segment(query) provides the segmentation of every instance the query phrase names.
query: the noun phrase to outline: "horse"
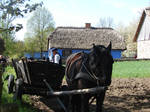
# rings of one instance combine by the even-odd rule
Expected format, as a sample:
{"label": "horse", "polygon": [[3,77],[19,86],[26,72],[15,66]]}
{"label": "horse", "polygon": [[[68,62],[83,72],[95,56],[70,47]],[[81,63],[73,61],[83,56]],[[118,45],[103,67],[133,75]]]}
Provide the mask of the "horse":
{"label": "horse", "polygon": [[[89,53],[81,52],[76,53],[72,54],[67,58],[66,63],[65,76],[66,74],[66,81],[70,90],[78,89],[82,89],[95,87],[100,86],[109,86],[111,83],[112,70],[113,66],[113,61],[114,63],[111,53],[111,48],[112,46],[110,41],[110,44],[106,47],[102,45],[95,45],[94,43],[92,48],[91,48]],[[73,96],[71,101],[72,107],[72,111],[75,112],[80,112],[84,110],[84,112],[89,112],[89,99],[93,96],[89,94],[85,94],[87,95],[75,95]],[[96,112],[101,112],[106,90],[105,90],[96,95],[95,93],[96,103]]]}

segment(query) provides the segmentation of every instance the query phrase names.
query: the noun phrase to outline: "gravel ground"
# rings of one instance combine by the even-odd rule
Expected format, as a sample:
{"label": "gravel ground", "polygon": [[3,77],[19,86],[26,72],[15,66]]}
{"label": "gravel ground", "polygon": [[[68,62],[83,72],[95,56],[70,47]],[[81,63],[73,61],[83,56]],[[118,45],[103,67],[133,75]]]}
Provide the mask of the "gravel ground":
{"label": "gravel ground", "polygon": [[[111,86],[108,88],[104,102],[104,105],[103,112],[150,112],[150,78],[113,78],[112,81]],[[48,98],[44,98],[37,96],[31,96],[32,101],[32,105],[36,108],[38,108],[39,112],[59,112],[59,106],[54,98],[50,98],[50,101]],[[91,110],[93,110],[92,108]]]}

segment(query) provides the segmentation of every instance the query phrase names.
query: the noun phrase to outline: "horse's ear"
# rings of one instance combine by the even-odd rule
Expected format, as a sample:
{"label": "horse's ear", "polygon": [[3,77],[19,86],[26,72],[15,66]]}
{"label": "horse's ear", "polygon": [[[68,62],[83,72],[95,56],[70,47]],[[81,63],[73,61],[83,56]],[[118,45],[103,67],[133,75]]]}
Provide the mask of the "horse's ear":
{"label": "horse's ear", "polygon": [[93,42],[93,45],[92,43],[94,49],[95,45]]}
{"label": "horse's ear", "polygon": [[111,40],[110,43],[107,48],[109,52],[110,50],[111,52],[112,47]]}

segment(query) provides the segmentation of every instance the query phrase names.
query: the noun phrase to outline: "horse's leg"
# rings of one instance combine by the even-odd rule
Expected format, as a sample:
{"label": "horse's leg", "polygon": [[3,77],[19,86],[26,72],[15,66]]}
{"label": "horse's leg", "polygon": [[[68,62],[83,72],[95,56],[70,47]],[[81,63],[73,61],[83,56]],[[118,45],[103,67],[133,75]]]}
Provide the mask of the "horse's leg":
{"label": "horse's leg", "polygon": [[76,99],[75,97],[76,102],[75,103],[76,111],[74,112],[89,112],[89,108],[88,101],[89,103],[87,96],[88,95],[77,95]]}
{"label": "horse's leg", "polygon": [[83,95],[82,93],[81,98],[81,112],[89,112],[89,108],[88,101],[89,103],[88,99],[88,96],[87,95]]}
{"label": "horse's leg", "polygon": [[75,103],[75,109],[76,111],[74,112],[82,112],[81,109],[81,103],[82,105],[81,101],[82,103],[81,96],[82,95],[76,95],[75,100],[76,100]]}
{"label": "horse's leg", "polygon": [[96,112],[102,112],[102,108],[105,96],[106,91],[105,90],[103,91],[99,94],[97,94],[96,99]]}
{"label": "horse's leg", "polygon": [[82,112],[89,112],[89,96],[88,95],[84,95],[83,98],[82,102],[83,101],[82,105],[83,103],[82,107],[83,105],[83,109],[84,111]]}
{"label": "horse's leg", "polygon": [[[70,107],[71,111],[71,112],[75,112],[75,107],[74,100],[74,96],[71,96],[70,100],[72,101],[70,101],[71,107],[70,105],[71,109]],[[67,111],[69,112],[69,110]]]}
{"label": "horse's leg", "polygon": [[72,112],[77,112],[77,96],[76,95],[72,97]]}
{"label": "horse's leg", "polygon": [[[81,94],[82,95],[76,95],[78,96],[77,99],[78,100],[77,105],[77,112],[88,112],[86,111],[85,110],[85,100],[86,102],[85,98],[86,99],[85,95]],[[77,83],[78,87],[78,89],[82,89],[85,88],[85,80],[82,79],[78,79]]]}
{"label": "horse's leg", "polygon": [[[80,105],[78,100],[79,108],[80,110],[78,111],[85,112],[89,112],[89,96],[87,93],[86,95],[84,94],[85,95],[81,94],[80,97]],[[81,89],[86,88],[87,82],[86,84],[86,80],[83,79],[79,79],[78,82],[78,88]]]}
{"label": "horse's leg", "polygon": [[74,95],[72,98],[71,104],[72,106],[71,110],[72,108],[72,112],[81,112],[81,95]]}

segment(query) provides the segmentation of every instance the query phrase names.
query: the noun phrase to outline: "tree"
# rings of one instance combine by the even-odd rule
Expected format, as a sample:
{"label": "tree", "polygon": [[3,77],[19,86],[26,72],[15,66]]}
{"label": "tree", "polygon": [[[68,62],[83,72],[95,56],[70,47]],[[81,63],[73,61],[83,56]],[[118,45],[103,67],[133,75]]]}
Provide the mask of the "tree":
{"label": "tree", "polygon": [[36,6],[42,5],[42,3],[37,3],[31,4],[31,0],[1,0],[0,5],[0,35],[3,40],[4,40],[5,44],[5,50],[4,54],[7,55],[11,55],[14,50],[14,44],[13,46],[14,40],[14,36],[15,32],[19,31],[22,27],[23,28],[22,24],[12,24],[13,21],[17,18],[23,17],[28,13],[32,12],[33,11],[38,7]]}
{"label": "tree", "polygon": [[6,27],[2,27],[1,25],[0,29],[0,33],[5,31],[9,32],[8,31],[16,30],[14,31],[19,31],[22,27],[22,25],[20,24],[18,24],[11,26],[8,25],[17,18],[20,17],[24,17],[24,15],[33,11],[38,7],[36,6],[42,5],[42,2],[40,3],[31,4],[31,1],[29,0],[1,0],[0,7],[0,15],[1,19],[5,21],[6,19],[7,23]]}
{"label": "tree", "polygon": [[1,0],[0,5],[0,35],[3,40],[4,40],[5,46],[5,50],[4,54],[9,56],[14,55],[15,47],[14,36],[15,38],[15,32],[19,31],[22,27],[23,28],[22,24],[12,24],[15,19],[18,18],[23,17],[28,13],[32,12],[33,11],[38,7],[36,6],[42,5],[42,3],[37,3],[31,4],[31,0]]}
{"label": "tree", "polygon": [[[27,25],[27,32],[26,36],[30,39],[26,39],[25,44],[30,44],[27,46],[33,49],[32,53],[34,51],[38,51],[42,52],[43,50],[47,50],[47,38],[50,33],[54,30],[54,22],[53,18],[51,14],[46,8],[42,7],[38,7],[35,11],[30,19],[28,20]],[[25,48],[29,50],[27,51],[30,52],[32,51],[27,48]],[[31,42],[31,41],[35,41],[33,42]],[[32,45],[35,44],[37,45]],[[29,41],[30,41],[29,43],[28,41]]]}
{"label": "tree", "polygon": [[[36,9],[37,6],[42,5],[42,3],[38,3],[32,4],[30,6],[31,1],[29,0],[0,0],[0,36],[4,41],[6,49],[6,51],[7,55],[12,53],[11,52],[15,49],[13,49],[15,45],[14,42],[13,36],[14,32],[18,31],[22,28],[22,24],[17,24],[13,25],[12,23],[16,18],[20,17],[24,17],[24,15],[31,12]],[[0,89],[0,100],[1,102],[2,86],[2,77],[1,66],[0,69],[0,86],[1,84]]]}
{"label": "tree", "polygon": [[14,41],[14,49],[15,55],[14,53],[13,58],[19,58],[24,56],[25,46],[23,41]]}
{"label": "tree", "polygon": [[29,37],[24,39],[25,47],[25,52],[31,53],[32,57],[34,53],[34,52],[38,52],[39,51],[39,47],[36,45],[38,44],[34,44],[38,42],[36,42],[36,38],[32,37]]}
{"label": "tree", "polygon": [[135,57],[136,56],[137,44],[135,43],[133,43],[133,39],[137,28],[138,22],[138,20],[134,20],[127,26],[125,26],[121,24],[115,29],[125,38],[126,48],[126,50],[124,51],[122,55],[125,57]]}
{"label": "tree", "polygon": [[99,21],[98,26],[101,27],[108,27],[112,28],[114,24],[113,18],[109,17],[105,18],[100,18]]}

